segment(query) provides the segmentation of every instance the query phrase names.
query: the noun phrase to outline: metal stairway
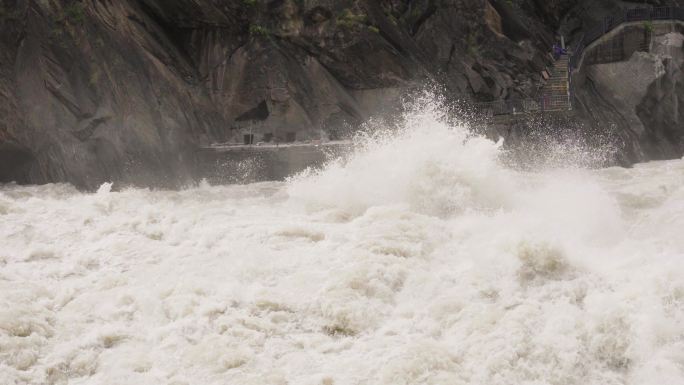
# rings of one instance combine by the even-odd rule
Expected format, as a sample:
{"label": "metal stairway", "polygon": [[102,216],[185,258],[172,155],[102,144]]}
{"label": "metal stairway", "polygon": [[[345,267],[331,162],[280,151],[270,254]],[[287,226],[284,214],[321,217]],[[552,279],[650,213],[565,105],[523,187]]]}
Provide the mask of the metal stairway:
{"label": "metal stairway", "polygon": [[[588,57],[589,63],[600,63],[624,60],[626,51],[648,51],[648,45],[641,45],[628,50],[623,45],[615,49],[609,46],[607,50],[601,46],[597,46],[601,39],[622,25],[637,24],[643,26],[647,31],[653,28],[653,24],[662,23],[684,23],[684,7],[656,7],[654,8],[637,8],[618,11],[613,15],[604,18],[601,23],[583,33],[578,42],[574,45],[571,53],[562,56],[556,60],[547,80],[535,94],[524,98],[512,98],[479,103],[475,103],[474,108],[485,116],[506,118],[527,113],[562,112],[572,111],[572,72],[578,71],[581,67],[587,53],[594,56]],[[650,40],[651,30],[646,40]],[[586,52],[593,49],[596,53]]]}
{"label": "metal stairway", "polygon": [[572,109],[570,97],[569,55],[565,54],[555,61],[549,78],[547,82],[541,90],[540,107],[541,111],[567,111]]}
{"label": "metal stairway", "polygon": [[513,99],[501,100],[490,102],[478,103],[475,107],[486,116],[508,119],[517,115],[532,113],[556,112],[571,111],[572,107],[570,93],[569,55],[565,54],[555,60],[552,68],[548,69],[549,76],[536,92],[534,96],[522,99]]}

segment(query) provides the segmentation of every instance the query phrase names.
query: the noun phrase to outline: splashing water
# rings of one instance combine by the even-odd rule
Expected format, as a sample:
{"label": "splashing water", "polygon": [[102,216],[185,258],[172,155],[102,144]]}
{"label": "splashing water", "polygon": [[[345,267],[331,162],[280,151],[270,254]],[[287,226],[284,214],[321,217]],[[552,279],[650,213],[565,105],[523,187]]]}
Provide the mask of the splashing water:
{"label": "splashing water", "polygon": [[294,200],[301,200],[310,209],[330,208],[358,215],[373,206],[401,205],[419,212],[440,216],[469,209],[497,208],[505,204],[509,174],[497,164],[502,142],[496,143],[478,136],[473,136],[462,126],[450,127],[440,113],[439,104],[424,101],[415,106],[404,119],[405,125],[398,130],[384,130],[380,127],[371,126],[369,134],[359,136],[356,141],[360,148],[353,159],[330,164],[323,173],[307,173],[292,179],[287,191]]}
{"label": "splashing water", "polygon": [[0,384],[625,384],[684,384],[684,186],[684,160],[646,164],[630,169],[559,169],[533,173],[513,171],[500,165],[501,145],[470,134],[462,127],[447,124],[431,106],[409,114],[403,131],[367,136],[364,147],[353,157],[283,183],[263,183],[238,186],[201,186],[181,191],[113,190],[106,184],[95,194],[80,193],[66,185],[0,187]]}

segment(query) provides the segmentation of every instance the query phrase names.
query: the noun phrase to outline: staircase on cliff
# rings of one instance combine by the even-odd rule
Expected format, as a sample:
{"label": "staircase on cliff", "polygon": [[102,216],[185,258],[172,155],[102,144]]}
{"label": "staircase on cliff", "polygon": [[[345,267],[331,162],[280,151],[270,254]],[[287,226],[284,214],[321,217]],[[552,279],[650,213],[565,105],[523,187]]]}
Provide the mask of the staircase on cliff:
{"label": "staircase on cliff", "polygon": [[554,63],[553,67],[546,71],[548,75],[545,82],[538,90],[535,96],[522,99],[509,99],[490,102],[478,103],[475,107],[486,116],[494,117],[498,120],[505,121],[519,119],[516,116],[532,113],[538,113],[571,111],[572,107],[570,89],[569,54],[562,54]]}
{"label": "staircase on cliff", "polygon": [[[572,72],[578,71],[582,66],[586,58],[588,65],[626,60],[636,51],[649,52],[653,29],[664,28],[666,33],[684,25],[684,7],[638,7],[633,9],[623,10],[605,18],[597,25],[584,31],[579,40],[574,46],[571,54],[562,55],[555,61],[552,69],[547,71],[549,76],[534,95],[523,98],[512,98],[474,104],[476,110],[486,116],[501,121],[514,121],[529,113],[562,112],[572,111]],[[622,26],[629,27],[641,27],[635,31],[627,32],[619,30]],[[629,44],[626,40],[629,34]]]}
{"label": "staircase on cliff", "polygon": [[541,110],[546,112],[549,111],[568,111],[573,109],[570,100],[570,88],[569,63],[569,55],[563,54],[555,62],[547,82],[541,90],[541,97],[539,101]]}

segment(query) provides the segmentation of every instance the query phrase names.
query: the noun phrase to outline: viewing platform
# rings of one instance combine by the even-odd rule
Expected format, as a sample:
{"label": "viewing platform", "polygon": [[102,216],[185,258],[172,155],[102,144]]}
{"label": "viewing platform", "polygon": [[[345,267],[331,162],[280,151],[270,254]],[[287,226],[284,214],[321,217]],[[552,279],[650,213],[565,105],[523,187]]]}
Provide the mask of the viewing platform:
{"label": "viewing platform", "polygon": [[348,140],[340,140],[336,141],[312,141],[300,142],[278,143],[263,143],[249,144],[227,143],[218,143],[200,147],[203,151],[226,152],[267,152],[288,151],[298,149],[332,149],[342,147],[349,147],[352,145],[352,141]]}
{"label": "viewing platform", "polygon": [[262,181],[273,181],[282,180],[310,168],[320,167],[330,160],[349,153],[354,145],[351,140],[321,141],[314,140],[305,142],[273,143],[242,144],[230,143],[219,143],[201,147],[197,154],[199,168],[196,173],[213,184],[234,183],[248,183]]}

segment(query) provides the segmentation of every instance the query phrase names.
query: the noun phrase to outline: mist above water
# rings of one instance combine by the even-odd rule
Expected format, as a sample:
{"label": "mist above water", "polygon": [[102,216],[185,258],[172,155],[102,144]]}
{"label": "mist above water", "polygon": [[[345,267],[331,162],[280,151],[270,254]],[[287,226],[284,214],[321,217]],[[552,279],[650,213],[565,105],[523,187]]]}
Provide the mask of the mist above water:
{"label": "mist above water", "polygon": [[114,193],[107,184],[94,194],[81,193],[66,185],[0,187],[0,383],[61,384],[684,384],[684,236],[684,161],[649,163],[630,169],[546,168],[532,172],[517,171],[503,165],[501,144],[470,134],[465,127],[447,122],[436,104],[426,102],[407,114],[401,128],[387,135],[376,129],[353,157],[280,183],[216,186],[202,185],[180,191],[126,190]]}

